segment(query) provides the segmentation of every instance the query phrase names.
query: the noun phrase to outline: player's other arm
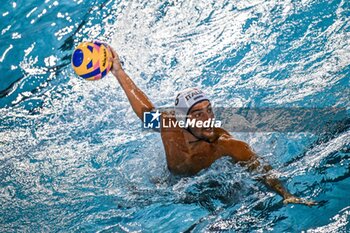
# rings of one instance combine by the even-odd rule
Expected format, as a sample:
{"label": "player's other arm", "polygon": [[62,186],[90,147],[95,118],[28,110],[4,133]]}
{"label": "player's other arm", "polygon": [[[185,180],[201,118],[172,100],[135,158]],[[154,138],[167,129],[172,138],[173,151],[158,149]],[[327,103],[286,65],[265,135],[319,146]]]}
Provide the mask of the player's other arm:
{"label": "player's other arm", "polygon": [[113,65],[111,71],[118,81],[123,89],[134,111],[138,117],[142,120],[143,120],[143,113],[146,112],[150,111],[155,108],[151,101],[148,98],[142,90],[138,88],[132,80],[125,72],[122,68],[120,62],[118,54],[117,54],[113,48],[109,47],[111,50],[113,58],[110,59],[113,63]]}
{"label": "player's other arm", "polygon": [[270,173],[272,167],[268,164],[263,165],[260,162],[257,155],[253,152],[248,144],[242,141],[229,138],[227,144],[230,151],[230,155],[237,161],[241,161],[248,166],[249,171],[256,171],[261,173],[262,175],[261,177],[263,182],[283,197],[285,204],[290,203],[297,203],[301,204],[312,205],[317,204],[312,201],[308,201],[304,199],[293,196],[288,190],[284,188],[281,182]]}

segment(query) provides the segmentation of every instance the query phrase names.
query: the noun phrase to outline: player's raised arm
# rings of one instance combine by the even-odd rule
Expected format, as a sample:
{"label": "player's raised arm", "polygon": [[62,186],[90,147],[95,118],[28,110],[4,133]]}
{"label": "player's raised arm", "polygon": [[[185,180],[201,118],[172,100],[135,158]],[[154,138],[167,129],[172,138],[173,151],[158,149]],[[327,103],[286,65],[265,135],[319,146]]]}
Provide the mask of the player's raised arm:
{"label": "player's raised arm", "polygon": [[141,120],[143,120],[143,113],[149,111],[150,111],[155,108],[151,101],[148,98],[141,89],[138,88],[132,80],[125,72],[122,67],[118,55],[113,48],[109,47],[112,53],[113,58],[110,59],[113,63],[111,71],[115,77],[116,77],[124,91],[134,111]]}

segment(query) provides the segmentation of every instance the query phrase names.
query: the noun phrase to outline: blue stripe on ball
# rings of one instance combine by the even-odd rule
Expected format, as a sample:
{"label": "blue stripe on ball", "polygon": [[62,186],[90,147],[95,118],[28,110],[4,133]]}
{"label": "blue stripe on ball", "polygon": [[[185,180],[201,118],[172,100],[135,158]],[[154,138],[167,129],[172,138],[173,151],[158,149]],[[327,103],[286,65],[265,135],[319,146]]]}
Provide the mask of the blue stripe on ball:
{"label": "blue stripe on ball", "polygon": [[77,49],[77,51],[76,49],[73,55],[73,65],[76,67],[78,67],[83,63],[84,57],[83,51],[81,49]]}
{"label": "blue stripe on ball", "polygon": [[80,76],[85,79],[87,78],[90,78],[99,74],[100,74],[100,68],[97,68],[97,69],[89,73],[82,75]]}
{"label": "blue stripe on ball", "polygon": [[106,69],[102,72],[102,76],[100,77],[104,77],[107,73],[107,69]]}
{"label": "blue stripe on ball", "polygon": [[92,53],[94,48],[92,46],[88,45],[87,47]]}
{"label": "blue stripe on ball", "polygon": [[87,69],[90,69],[93,65],[92,59],[87,65]]}

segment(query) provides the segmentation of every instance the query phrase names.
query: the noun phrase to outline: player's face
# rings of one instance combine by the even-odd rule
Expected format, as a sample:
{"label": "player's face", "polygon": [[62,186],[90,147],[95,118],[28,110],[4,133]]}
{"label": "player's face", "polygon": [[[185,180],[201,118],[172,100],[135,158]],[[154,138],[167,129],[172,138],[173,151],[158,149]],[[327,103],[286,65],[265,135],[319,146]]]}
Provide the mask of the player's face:
{"label": "player's face", "polygon": [[[211,121],[213,120],[214,116],[210,102],[206,100],[198,103],[192,107],[189,113],[189,119],[191,120],[195,119],[197,121],[202,121],[203,123],[211,119]],[[190,129],[193,135],[201,139],[208,139],[212,137],[214,132],[214,130],[209,124],[209,126],[195,127],[191,127]]]}

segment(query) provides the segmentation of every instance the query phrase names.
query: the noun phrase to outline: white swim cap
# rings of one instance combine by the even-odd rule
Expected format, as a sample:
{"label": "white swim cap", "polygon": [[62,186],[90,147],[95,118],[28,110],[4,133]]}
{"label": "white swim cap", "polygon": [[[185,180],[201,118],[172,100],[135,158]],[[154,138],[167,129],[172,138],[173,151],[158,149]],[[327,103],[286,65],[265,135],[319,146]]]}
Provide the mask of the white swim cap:
{"label": "white swim cap", "polygon": [[196,88],[190,88],[182,91],[176,96],[175,105],[175,116],[178,121],[185,121],[190,109],[196,104],[200,102],[206,100],[210,101],[209,100],[205,94],[200,89]]}

